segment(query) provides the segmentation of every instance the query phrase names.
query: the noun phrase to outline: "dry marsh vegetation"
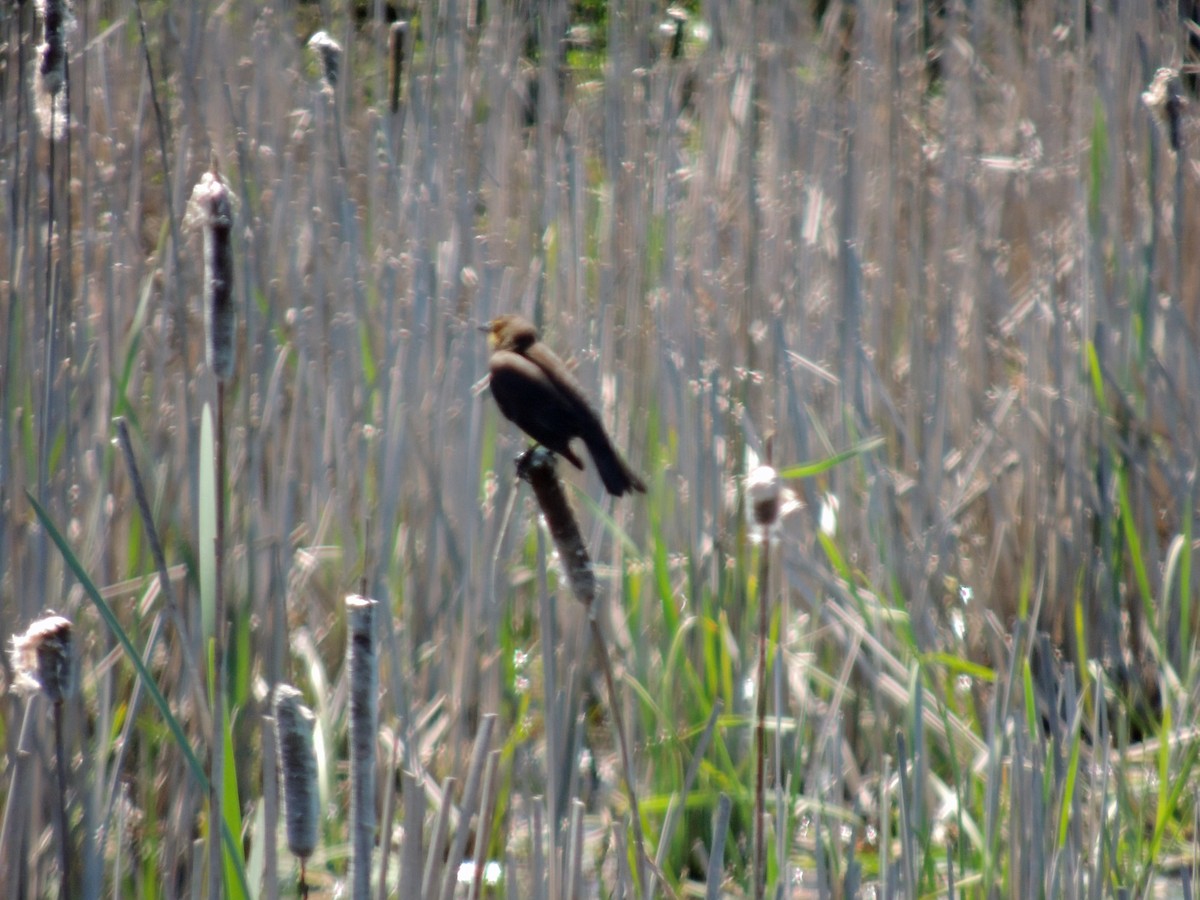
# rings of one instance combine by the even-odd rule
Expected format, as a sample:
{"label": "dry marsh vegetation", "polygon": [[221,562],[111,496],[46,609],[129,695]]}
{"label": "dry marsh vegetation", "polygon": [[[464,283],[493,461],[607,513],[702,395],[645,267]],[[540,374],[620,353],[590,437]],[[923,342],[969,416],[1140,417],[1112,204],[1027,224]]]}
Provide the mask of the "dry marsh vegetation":
{"label": "dry marsh vegetation", "polygon": [[[1175,9],[1149,1],[822,5],[703,0],[681,21],[656,4],[415,3],[391,29],[386,3],[78,3],[70,18],[51,0],[0,6],[0,633],[20,636],[48,608],[69,623],[70,690],[21,669],[31,653],[5,655],[0,713],[0,890],[7,896],[294,896],[298,890],[421,897],[716,896],[1144,896],[1163,887],[1191,896],[1197,818],[1195,509],[1200,382],[1195,129],[1183,86],[1155,71],[1181,65],[1190,38]],[[526,313],[569,361],[649,493],[613,503],[592,471],[568,476],[595,570],[595,604],[575,603],[513,459],[524,443],[483,390],[488,350],[476,326],[507,310]],[[205,360],[205,249],[192,188],[217,170],[231,196],[235,361],[218,382]],[[745,480],[770,448],[786,493],[769,545],[746,518]],[[278,761],[296,758],[301,807],[282,810]],[[349,594],[375,598],[365,636],[347,626]],[[368,708],[347,650],[368,639]],[[615,678],[607,690],[592,635],[603,633]],[[281,754],[273,714],[281,697],[291,725]],[[765,793],[757,796],[756,734],[765,735]],[[758,676],[759,622],[767,622],[768,667]],[[628,777],[613,718],[627,726]],[[765,850],[752,839],[763,806]]]}

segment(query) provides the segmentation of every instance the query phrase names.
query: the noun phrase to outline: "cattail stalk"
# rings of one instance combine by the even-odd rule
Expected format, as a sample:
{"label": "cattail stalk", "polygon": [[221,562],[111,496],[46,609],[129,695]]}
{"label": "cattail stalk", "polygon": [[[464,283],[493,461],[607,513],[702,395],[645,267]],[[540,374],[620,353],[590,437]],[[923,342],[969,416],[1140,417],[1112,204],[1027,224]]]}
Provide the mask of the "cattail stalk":
{"label": "cattail stalk", "polygon": [[402,20],[393,23],[390,28],[389,38],[390,42],[390,109],[393,116],[397,115],[400,109],[402,91],[403,71],[405,62],[406,42],[409,26],[408,22]]}
{"label": "cattail stalk", "polygon": [[422,854],[423,825],[425,820],[426,796],[420,779],[409,770],[401,770],[401,788],[404,805],[404,838],[401,851],[398,897],[417,897],[421,895],[423,873]]}
{"label": "cattail stalk", "polygon": [[39,434],[38,475],[38,495],[44,502],[49,476],[49,465],[52,397],[55,373],[58,367],[56,356],[59,337],[60,301],[55,285],[56,246],[55,233],[57,200],[56,195],[56,144],[66,134],[67,106],[66,102],[67,54],[65,27],[67,18],[63,0],[43,0],[38,6],[42,21],[43,42],[37,49],[39,59],[35,94],[36,98],[35,113],[49,142],[47,170],[47,230],[45,264],[45,295],[46,325],[43,375],[45,380],[43,387]]}
{"label": "cattail stalk", "polygon": [[234,373],[236,317],[233,303],[232,204],[230,192],[221,179],[215,161],[210,171],[206,172],[193,190],[192,199],[203,233],[204,271],[203,295],[206,332],[206,359],[217,380],[216,493],[215,575],[213,622],[213,730],[211,752],[209,897],[221,897],[223,861],[221,842],[225,772],[224,748],[225,740],[224,630],[226,615],[224,588],[224,554],[227,429],[225,419],[225,386]]}
{"label": "cattail stalk", "polygon": [[350,741],[350,802],[351,854],[350,873],[351,897],[355,900],[368,900],[370,892],[371,857],[375,836],[375,786],[378,676],[375,625],[376,601],[361,595],[351,595],[346,598],[348,642]]}
{"label": "cattail stalk", "polygon": [[501,750],[492,750],[488,756],[484,776],[478,828],[476,839],[476,864],[467,900],[476,900],[482,896],[482,883],[487,863],[487,853],[491,838],[492,820],[494,816],[496,799],[496,788],[495,781],[501,754]]}
{"label": "cattail stalk", "polygon": [[518,458],[517,475],[531,485],[565,569],[573,594],[587,607],[590,626],[599,651],[609,696],[611,715],[617,730],[633,826],[638,866],[638,883],[644,889],[647,884],[647,870],[656,868],[647,854],[630,755],[607,647],[595,609],[596,582],[590,558],[577,523],[556,472],[554,454],[542,447],[537,447]]}
{"label": "cattail stalk", "polygon": [[[459,870],[471,832],[470,821],[478,803],[485,772],[491,740],[497,716],[493,712],[483,716],[476,738],[460,807],[460,818],[441,883],[440,900],[453,900]],[[478,856],[486,850],[476,844],[476,866],[482,865]]]}
{"label": "cattail stalk", "polygon": [[316,847],[318,838],[319,806],[316,757],[314,751],[314,735],[315,715],[303,704],[301,692],[289,685],[278,685],[274,695],[274,710],[287,842],[290,852],[300,860],[301,868],[299,890],[303,896],[307,893],[305,870],[307,860]]}

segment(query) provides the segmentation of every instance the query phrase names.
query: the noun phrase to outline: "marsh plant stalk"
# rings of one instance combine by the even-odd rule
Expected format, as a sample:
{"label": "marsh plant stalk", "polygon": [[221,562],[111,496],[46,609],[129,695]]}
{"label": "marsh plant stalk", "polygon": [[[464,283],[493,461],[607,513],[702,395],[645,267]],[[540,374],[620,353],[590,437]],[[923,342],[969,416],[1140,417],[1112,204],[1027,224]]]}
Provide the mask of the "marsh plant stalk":
{"label": "marsh plant stalk", "polygon": [[224,784],[224,697],[224,625],[226,616],[224,587],[224,551],[226,458],[225,379],[217,379],[217,453],[215,560],[212,701],[213,738],[211,747],[212,767],[210,790],[210,808],[212,819],[210,830],[210,866],[209,897],[220,898],[222,885],[222,869],[221,824],[224,814],[222,801]]}
{"label": "marsh plant stalk", "polygon": [[215,516],[212,655],[212,724],[209,855],[209,898],[221,897],[223,861],[221,842],[223,814],[225,719],[225,649],[226,603],[224,590],[227,459],[228,430],[225,413],[227,384],[234,374],[236,362],[236,317],[233,303],[232,204],[229,192],[221,178],[214,158],[211,167],[192,191],[193,202],[198,207],[203,228],[203,289],[206,361],[217,382],[216,475],[214,493]]}
{"label": "marsh plant stalk", "polygon": [[756,716],[755,749],[756,756],[753,876],[754,880],[753,896],[758,900],[764,897],[766,880],[765,803],[765,741],[766,691],[766,667],[769,621],[769,572],[770,544],[769,525],[762,524],[763,535],[760,554],[759,587],[759,646],[756,691]]}
{"label": "marsh plant stalk", "polygon": [[650,872],[662,883],[664,890],[670,893],[669,885],[647,853],[630,751],[619,706],[611,662],[594,603],[597,585],[590,558],[577,523],[556,472],[554,454],[542,447],[538,447],[521,456],[517,464],[518,476],[531,485],[565,569],[573,594],[586,607],[591,630],[598,649],[609,698],[610,714],[616,728],[624,778],[626,783],[636,849],[638,889],[648,894]]}
{"label": "marsh plant stalk", "polygon": [[56,768],[58,795],[57,815],[58,819],[60,865],[60,888],[59,895],[62,900],[67,900],[71,896],[70,883],[70,867],[69,834],[67,808],[67,778],[65,758],[66,745],[63,732],[64,702],[61,696],[53,702]]}

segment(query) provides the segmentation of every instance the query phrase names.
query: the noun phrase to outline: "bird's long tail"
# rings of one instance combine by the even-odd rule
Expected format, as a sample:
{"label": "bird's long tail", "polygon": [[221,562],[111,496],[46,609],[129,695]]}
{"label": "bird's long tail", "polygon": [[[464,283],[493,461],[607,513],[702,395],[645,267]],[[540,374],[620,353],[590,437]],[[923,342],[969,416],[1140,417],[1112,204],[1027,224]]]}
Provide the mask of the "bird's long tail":
{"label": "bird's long tail", "polygon": [[632,469],[612,444],[602,429],[598,434],[589,435],[585,440],[603,484],[610,494],[618,497],[632,491],[646,493],[646,487],[643,481]]}

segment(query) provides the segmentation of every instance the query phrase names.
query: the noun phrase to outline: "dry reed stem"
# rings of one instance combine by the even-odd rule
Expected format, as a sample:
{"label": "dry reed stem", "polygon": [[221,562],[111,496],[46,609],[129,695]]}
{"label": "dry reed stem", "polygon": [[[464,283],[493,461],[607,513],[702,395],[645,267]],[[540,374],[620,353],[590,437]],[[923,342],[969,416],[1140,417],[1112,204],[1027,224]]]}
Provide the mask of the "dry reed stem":
{"label": "dry reed stem", "polygon": [[479,800],[491,742],[491,737],[496,721],[496,714],[490,713],[482,717],[479,730],[474,745],[459,810],[459,820],[441,883],[440,900],[452,900],[458,879],[459,870],[470,834],[470,823]]}

